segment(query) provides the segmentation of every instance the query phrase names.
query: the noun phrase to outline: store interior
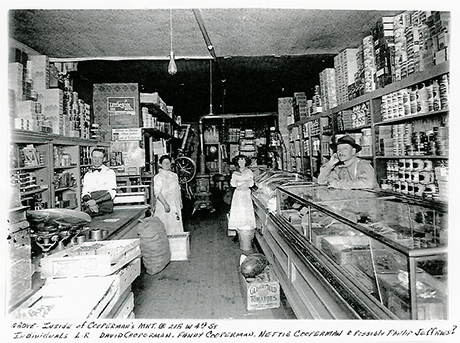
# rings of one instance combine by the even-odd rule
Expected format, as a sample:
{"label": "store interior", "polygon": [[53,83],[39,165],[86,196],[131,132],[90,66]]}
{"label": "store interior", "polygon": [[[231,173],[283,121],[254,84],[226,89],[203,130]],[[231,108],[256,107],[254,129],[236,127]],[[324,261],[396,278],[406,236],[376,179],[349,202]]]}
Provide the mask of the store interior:
{"label": "store interior", "polygon": [[[170,319],[391,319],[448,320],[447,261],[447,225],[449,157],[450,11],[398,10],[332,10],[249,8],[168,9],[59,10],[23,9],[9,11],[9,162],[10,172],[8,251],[10,259],[7,313],[14,318],[65,318]],[[148,272],[143,237],[139,229],[159,204],[154,179],[162,171],[160,156],[170,155],[181,193],[182,232],[165,235],[171,255],[167,265],[153,273]],[[331,159],[335,142],[348,135],[361,147],[358,157],[373,166],[378,190],[336,190],[316,184],[322,166]],[[117,191],[112,214],[91,218],[83,214],[83,176],[92,170],[92,154],[95,148],[104,152],[104,164],[116,173]],[[239,168],[235,156],[248,156],[255,183],[250,189],[256,224],[249,238],[228,226],[234,188],[230,181]],[[51,292],[71,286],[75,279],[93,282],[94,292],[80,311],[70,314],[64,310],[68,295],[63,293],[61,304],[43,300]],[[242,262],[257,254],[265,255],[259,279],[242,275]],[[91,262],[98,252],[83,252],[85,245],[105,252]],[[104,253],[116,260],[105,266]],[[261,286],[250,296],[252,281]]]}

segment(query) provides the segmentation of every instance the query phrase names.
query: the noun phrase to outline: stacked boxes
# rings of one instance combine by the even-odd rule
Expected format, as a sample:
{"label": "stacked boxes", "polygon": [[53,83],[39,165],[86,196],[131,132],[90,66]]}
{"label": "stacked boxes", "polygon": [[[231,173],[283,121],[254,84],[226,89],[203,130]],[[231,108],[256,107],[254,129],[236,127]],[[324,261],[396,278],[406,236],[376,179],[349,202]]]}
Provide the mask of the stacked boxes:
{"label": "stacked boxes", "polygon": [[348,86],[354,83],[355,74],[357,71],[356,54],[359,49],[353,48],[355,49],[349,48],[344,50],[334,57],[334,64],[336,83],[336,88],[337,102],[339,105],[348,101]]}
{"label": "stacked boxes", "polygon": [[294,105],[293,103],[294,109],[294,117],[295,121],[297,121],[307,116],[308,115],[307,108],[307,98],[305,92],[295,92],[294,95]]}
{"label": "stacked boxes", "polygon": [[24,67],[21,63],[17,62],[13,62],[15,63],[9,63],[8,70],[8,86],[13,92],[14,90],[15,97],[18,101],[22,100],[23,88],[23,73]]}
{"label": "stacked boxes", "polygon": [[450,16],[448,12],[443,12],[435,11],[429,16],[427,18],[426,24],[428,28],[429,36],[432,40],[432,42],[435,54],[435,64],[439,64],[444,62],[448,60],[448,49],[450,37]]}
{"label": "stacked boxes", "polygon": [[315,85],[314,90],[314,94],[312,100],[308,100],[307,103],[307,112],[310,116],[311,115],[322,112],[323,110],[320,87],[319,85]]}
{"label": "stacked boxes", "polygon": [[364,128],[366,129],[362,129],[361,144],[362,149],[359,153],[360,156],[373,156],[373,151],[372,146],[373,148],[373,139],[370,128]]}
{"label": "stacked boxes", "polygon": [[352,129],[353,127],[353,121],[352,119],[353,111],[350,109],[346,110],[343,110],[338,113],[337,118],[337,127],[339,131],[343,131],[345,130]]}
{"label": "stacked boxes", "polygon": [[90,107],[78,98],[78,93],[72,91],[69,74],[66,72],[72,68],[66,62],[67,68],[64,68],[64,63],[50,63],[48,56],[44,55],[29,55],[18,49],[11,49],[9,68],[9,88],[14,95],[15,103],[10,105],[16,108],[11,112],[13,116],[11,122],[16,129],[27,130],[50,133],[74,137],[90,138],[89,132],[90,124]]}
{"label": "stacked boxes", "polygon": [[379,19],[372,31],[376,66],[376,88],[382,88],[392,82],[392,59],[394,55],[394,28],[393,17],[386,17],[386,16]]}
{"label": "stacked boxes", "polygon": [[373,45],[373,37],[370,35],[363,38],[362,44],[363,48],[363,60],[364,68],[363,73],[364,89],[364,93],[368,93],[374,91],[376,87],[374,78],[376,73],[375,59],[375,55]]}
{"label": "stacked boxes", "polygon": [[169,115],[169,113],[172,117],[172,107],[171,110],[171,114],[166,104],[161,98],[157,92],[153,92],[155,93],[140,93],[140,103],[149,103],[157,105],[161,110]]}
{"label": "stacked boxes", "polygon": [[403,13],[396,15],[393,20],[394,32],[394,68],[392,74],[393,81],[398,81],[407,76],[409,67],[408,63],[408,48],[410,49],[413,44],[413,39],[407,44],[407,31],[410,24],[410,14],[407,12],[403,12]]}
{"label": "stacked boxes", "polygon": [[64,111],[64,95],[63,90],[57,88],[55,89],[47,89],[43,90],[43,113],[45,117],[49,120],[52,126],[52,132],[55,134],[63,135],[64,131],[64,117],[63,119]]}
{"label": "stacked boxes", "polygon": [[286,97],[282,98],[278,98],[278,109],[279,127],[282,134],[283,135],[288,132],[283,132],[283,127],[284,129],[285,127],[287,131],[287,126],[294,123],[293,102],[293,97]]}
{"label": "stacked boxes", "polygon": [[327,111],[337,106],[336,82],[335,77],[335,68],[326,68],[321,72],[319,76],[320,80],[320,91],[323,107]]}
{"label": "stacked boxes", "polygon": [[363,94],[364,94],[364,61],[363,44],[360,44],[357,49],[356,58],[356,62],[357,70],[355,74],[354,81],[352,84],[348,85],[348,100],[351,100]]}
{"label": "stacked boxes", "polygon": [[395,156],[395,152],[397,149],[396,144],[397,146],[397,134],[395,129],[395,135],[393,135],[393,126],[391,125],[381,125],[383,126],[379,126],[379,131],[378,136],[380,144],[380,151],[382,156]]}
{"label": "stacked boxes", "polygon": [[30,55],[31,67],[31,78],[33,79],[34,89],[39,90],[50,89],[50,69],[49,58],[45,55]]}

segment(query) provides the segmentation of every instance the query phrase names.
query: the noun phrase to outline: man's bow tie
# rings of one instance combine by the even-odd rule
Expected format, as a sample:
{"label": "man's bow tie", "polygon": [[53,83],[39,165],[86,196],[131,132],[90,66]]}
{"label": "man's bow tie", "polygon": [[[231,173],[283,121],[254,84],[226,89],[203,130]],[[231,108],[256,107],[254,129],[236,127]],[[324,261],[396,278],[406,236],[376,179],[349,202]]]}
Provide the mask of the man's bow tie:
{"label": "man's bow tie", "polygon": [[92,168],[92,170],[93,172],[98,171],[100,172],[102,169],[103,168]]}

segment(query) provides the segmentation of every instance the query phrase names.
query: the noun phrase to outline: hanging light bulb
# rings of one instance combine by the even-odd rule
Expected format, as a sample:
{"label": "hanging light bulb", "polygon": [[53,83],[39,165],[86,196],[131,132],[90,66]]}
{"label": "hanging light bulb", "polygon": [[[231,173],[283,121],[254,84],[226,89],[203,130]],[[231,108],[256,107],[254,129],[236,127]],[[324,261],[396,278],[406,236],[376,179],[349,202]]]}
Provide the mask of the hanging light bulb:
{"label": "hanging light bulb", "polygon": [[168,67],[168,73],[171,75],[175,75],[177,72],[177,67],[174,59],[173,44],[173,38],[172,19],[172,9],[170,9],[170,41],[171,45],[170,54],[170,59]]}
{"label": "hanging light bulb", "polygon": [[177,72],[177,67],[174,58],[174,53],[171,49],[170,55],[170,59],[168,67],[168,73],[171,75],[175,75]]}

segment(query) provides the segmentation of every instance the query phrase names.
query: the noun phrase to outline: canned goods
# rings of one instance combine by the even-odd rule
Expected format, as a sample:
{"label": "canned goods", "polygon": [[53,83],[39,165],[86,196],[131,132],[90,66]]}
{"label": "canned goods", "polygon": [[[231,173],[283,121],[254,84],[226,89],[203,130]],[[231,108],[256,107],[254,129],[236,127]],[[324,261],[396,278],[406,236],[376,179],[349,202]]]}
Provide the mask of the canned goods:
{"label": "canned goods", "polygon": [[425,185],[424,193],[427,194],[432,194],[436,193],[436,187],[434,183],[430,183],[430,184]]}
{"label": "canned goods", "polygon": [[431,184],[435,181],[435,176],[433,172],[423,171],[419,173],[419,182],[426,185]]}
{"label": "canned goods", "polygon": [[443,75],[440,80],[439,87],[440,96],[441,110],[448,109],[448,100],[449,86],[449,82],[447,74]]}
{"label": "canned goods", "polygon": [[425,185],[417,183],[414,183],[414,195],[419,196],[423,196],[425,189]]}
{"label": "canned goods", "polygon": [[422,171],[424,167],[424,163],[423,160],[419,159],[414,159],[413,162],[413,171]]}
{"label": "canned goods", "polygon": [[405,170],[409,170],[409,171],[413,170],[413,160],[411,159],[405,159]]}
{"label": "canned goods", "polygon": [[424,165],[423,170],[426,171],[432,171],[433,169],[433,162],[430,160],[424,160]]}
{"label": "canned goods", "polygon": [[404,180],[410,182],[411,180],[411,171],[409,170],[405,170],[404,175]]}
{"label": "canned goods", "polygon": [[394,184],[394,191],[396,192],[400,192],[401,188],[401,181],[396,181]]}
{"label": "canned goods", "polygon": [[91,238],[96,241],[102,240],[102,230],[100,229],[92,229],[91,232]]}
{"label": "canned goods", "polygon": [[408,183],[405,181],[401,181],[400,185],[400,189],[401,193],[406,194],[408,194]]}
{"label": "canned goods", "polygon": [[414,195],[415,194],[414,189],[414,184],[412,182],[408,182],[407,185],[407,193],[411,195]]}
{"label": "canned goods", "polygon": [[432,86],[433,88],[433,111],[438,111],[441,109],[440,96],[440,92],[438,80],[434,79],[433,82]]}

